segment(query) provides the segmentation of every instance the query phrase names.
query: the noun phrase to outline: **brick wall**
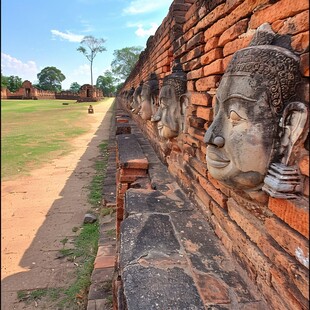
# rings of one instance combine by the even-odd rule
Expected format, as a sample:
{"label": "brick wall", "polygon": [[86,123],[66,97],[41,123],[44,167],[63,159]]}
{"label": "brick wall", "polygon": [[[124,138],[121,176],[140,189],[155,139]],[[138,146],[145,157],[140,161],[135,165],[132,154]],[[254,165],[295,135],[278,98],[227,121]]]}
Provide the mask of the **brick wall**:
{"label": "brick wall", "polygon": [[[161,85],[164,77],[171,73],[171,64],[175,58],[180,58],[184,70],[187,74],[187,88],[191,99],[187,117],[187,132],[170,142],[168,146],[160,143],[153,122],[143,121],[137,114],[132,116],[151,143],[160,157],[168,166],[169,171],[174,175],[182,187],[197,203],[214,229],[216,234],[231,254],[240,264],[263,294],[273,309],[308,309],[309,303],[308,283],[309,265],[309,146],[302,147],[296,155],[296,162],[303,176],[304,184],[303,196],[299,199],[287,200],[271,198],[265,203],[258,203],[249,200],[241,193],[223,186],[209,175],[206,165],[206,146],[203,142],[204,133],[212,122],[214,96],[220,80],[234,52],[248,45],[255,31],[262,23],[269,22],[275,33],[291,35],[293,49],[301,56],[301,73],[304,78],[309,79],[309,0],[303,0],[216,0],[204,1],[175,0],[171,6],[168,14],[155,34],[148,41],[146,50],[142,53],[136,66],[126,81],[122,91],[138,86],[141,80],[145,81],[151,72],[155,72]],[[309,83],[300,92],[305,102],[309,102]],[[126,109],[126,100],[120,95],[118,99]]]}

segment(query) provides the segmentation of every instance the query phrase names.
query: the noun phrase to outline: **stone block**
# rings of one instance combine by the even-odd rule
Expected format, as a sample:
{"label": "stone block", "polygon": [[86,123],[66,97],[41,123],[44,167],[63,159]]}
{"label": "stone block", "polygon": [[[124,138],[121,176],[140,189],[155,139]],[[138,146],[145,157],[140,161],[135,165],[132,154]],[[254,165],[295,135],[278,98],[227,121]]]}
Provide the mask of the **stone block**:
{"label": "stone block", "polygon": [[272,23],[277,20],[285,19],[286,18],[291,17],[305,10],[309,9],[309,1],[307,0],[294,1],[288,0],[283,0],[260,10],[257,10],[252,16],[250,20],[250,25],[249,23],[250,28],[255,29],[259,27],[262,23],[262,21]]}

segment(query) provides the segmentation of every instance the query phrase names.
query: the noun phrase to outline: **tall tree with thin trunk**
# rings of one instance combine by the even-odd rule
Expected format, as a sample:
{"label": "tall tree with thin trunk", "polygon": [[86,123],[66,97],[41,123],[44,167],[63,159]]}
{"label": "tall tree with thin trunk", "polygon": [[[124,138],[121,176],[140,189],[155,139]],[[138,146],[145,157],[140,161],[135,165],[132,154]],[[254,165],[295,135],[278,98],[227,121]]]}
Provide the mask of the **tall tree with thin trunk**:
{"label": "tall tree with thin trunk", "polygon": [[98,39],[92,36],[85,36],[80,43],[81,43],[81,47],[80,45],[76,50],[84,54],[87,59],[88,59],[90,63],[91,77],[91,84],[93,87],[93,63],[94,59],[98,53],[103,53],[101,52],[106,51],[106,48],[102,45],[106,42],[105,41],[102,37]]}

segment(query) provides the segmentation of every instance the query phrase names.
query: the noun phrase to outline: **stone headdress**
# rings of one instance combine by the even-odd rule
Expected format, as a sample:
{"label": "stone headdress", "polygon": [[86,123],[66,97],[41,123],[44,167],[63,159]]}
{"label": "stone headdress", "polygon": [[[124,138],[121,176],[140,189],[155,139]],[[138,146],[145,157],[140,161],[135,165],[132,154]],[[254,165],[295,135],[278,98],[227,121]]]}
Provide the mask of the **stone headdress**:
{"label": "stone headdress", "polygon": [[176,60],[172,70],[172,73],[164,78],[163,82],[163,86],[168,85],[172,85],[175,89],[176,95],[178,99],[187,91],[187,78],[186,74],[183,70],[179,60]]}
{"label": "stone headdress", "polygon": [[144,84],[143,86],[151,88],[150,89],[150,94],[153,96],[158,96],[159,92],[159,83],[157,77],[155,73],[151,73],[148,79]]}
{"label": "stone headdress", "polygon": [[299,68],[299,58],[290,49],[290,45],[287,41],[288,37],[276,35],[272,30],[269,24],[265,23],[258,28],[249,46],[238,51],[234,55],[224,75],[241,74],[245,73],[258,79],[262,86],[267,88],[267,90],[272,110],[277,114],[281,113],[285,105],[296,93],[296,86],[301,80]]}

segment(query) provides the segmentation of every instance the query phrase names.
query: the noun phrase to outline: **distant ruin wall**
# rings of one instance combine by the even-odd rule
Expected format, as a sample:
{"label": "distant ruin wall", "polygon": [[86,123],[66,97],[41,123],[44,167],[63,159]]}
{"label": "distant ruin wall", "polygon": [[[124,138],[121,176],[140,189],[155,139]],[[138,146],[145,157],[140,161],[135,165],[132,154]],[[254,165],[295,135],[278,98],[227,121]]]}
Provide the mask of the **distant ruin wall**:
{"label": "distant ruin wall", "polygon": [[[226,248],[236,259],[263,294],[273,309],[308,309],[309,303],[308,285],[309,267],[309,140],[294,151],[294,163],[297,167],[302,178],[302,192],[298,199],[283,199],[268,197],[268,201],[260,202],[250,199],[236,189],[226,187],[211,176],[206,166],[206,145],[203,140],[206,130],[213,124],[215,96],[220,81],[234,53],[239,50],[248,46],[257,28],[267,21],[277,35],[289,35],[294,52],[300,56],[300,70],[304,83],[298,94],[301,99],[309,105],[309,0],[294,1],[284,0],[209,0],[175,0],[171,6],[168,14],[154,35],[149,38],[146,48],[117,97],[117,101],[128,111],[150,141],[160,157],[185,191],[196,201]],[[142,80],[145,82],[152,72],[156,74],[161,89],[164,77],[172,73],[173,62],[178,58],[187,77],[187,90],[190,100],[185,123],[186,131],[167,143],[162,143],[158,135],[156,124],[150,120],[143,120],[139,115],[131,113],[128,94],[131,88],[137,88]]]}
{"label": "distant ruin wall", "polygon": [[30,81],[27,80],[23,82],[22,87],[15,92],[11,92],[6,88],[1,89],[1,99],[56,99],[73,100],[77,100],[80,102],[90,102],[99,101],[103,99],[104,95],[102,90],[96,88],[96,87],[89,84],[85,84],[80,88],[79,92],[75,93],[70,91],[65,91],[57,92],[42,90],[33,87]]}

